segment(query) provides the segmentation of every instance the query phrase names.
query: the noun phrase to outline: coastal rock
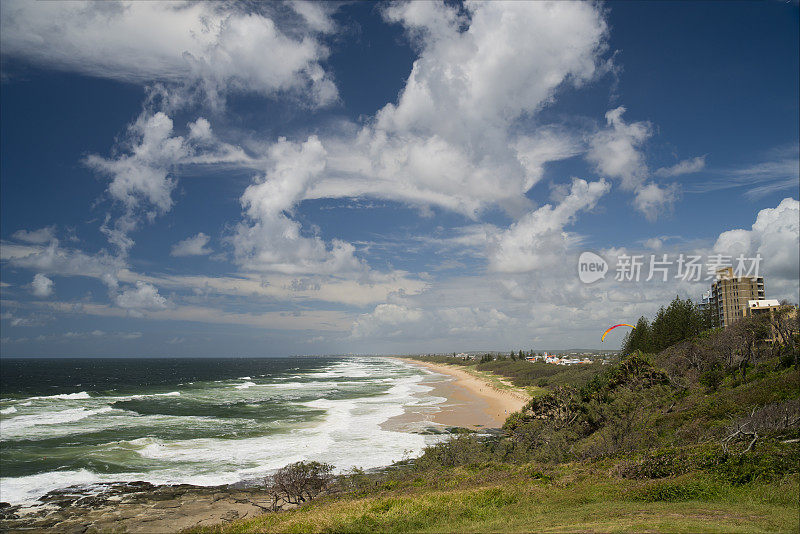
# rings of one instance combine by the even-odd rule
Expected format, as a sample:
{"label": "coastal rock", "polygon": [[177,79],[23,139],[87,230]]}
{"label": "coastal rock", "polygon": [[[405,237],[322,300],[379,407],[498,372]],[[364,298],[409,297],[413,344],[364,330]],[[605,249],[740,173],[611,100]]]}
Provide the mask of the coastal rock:
{"label": "coastal rock", "polygon": [[252,517],[268,512],[271,504],[270,496],[259,487],[225,486],[206,487],[186,485],[155,485],[143,482],[97,484],[87,487],[73,487],[52,491],[40,498],[38,504],[23,506],[0,503],[0,532],[28,531],[62,533],[80,533],[98,531],[153,532],[174,532],[188,527],[209,525]]}
{"label": "coastal rock", "polygon": [[16,513],[20,506],[13,506],[9,503],[5,502],[0,502],[0,520],[7,519],[15,519],[18,517]]}

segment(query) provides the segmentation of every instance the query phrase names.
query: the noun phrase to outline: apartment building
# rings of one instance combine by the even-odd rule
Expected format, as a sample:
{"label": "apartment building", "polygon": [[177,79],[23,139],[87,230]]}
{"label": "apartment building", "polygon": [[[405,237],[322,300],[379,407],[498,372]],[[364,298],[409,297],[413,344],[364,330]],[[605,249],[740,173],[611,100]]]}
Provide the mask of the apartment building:
{"label": "apartment building", "polygon": [[714,312],[714,316],[718,326],[726,327],[748,314],[749,301],[758,300],[764,300],[765,294],[764,281],[763,277],[735,277],[731,266],[717,271],[717,279],[712,283],[710,296],[708,300],[708,304]]}
{"label": "apartment building", "polygon": [[767,299],[763,300],[752,300],[748,301],[748,305],[745,309],[744,316],[764,314],[772,313],[775,310],[780,308],[780,302],[776,299]]}

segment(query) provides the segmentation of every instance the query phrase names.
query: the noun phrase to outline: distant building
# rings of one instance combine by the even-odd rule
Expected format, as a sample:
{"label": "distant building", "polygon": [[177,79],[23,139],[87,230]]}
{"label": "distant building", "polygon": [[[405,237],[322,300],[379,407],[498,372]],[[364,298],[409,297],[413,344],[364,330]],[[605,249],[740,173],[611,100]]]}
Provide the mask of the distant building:
{"label": "distant building", "polygon": [[762,300],[749,300],[745,309],[744,316],[749,316],[768,313],[773,313],[771,311],[780,307],[780,302],[775,299],[764,299]]}
{"label": "distant building", "polygon": [[542,361],[546,363],[558,365],[589,364],[593,363],[593,360],[585,353],[581,354],[573,352],[571,353],[562,353],[559,355],[552,355],[545,352],[541,355],[532,355],[527,357],[526,360],[530,362]]}
{"label": "distant building", "polygon": [[[780,308],[781,306],[780,302],[775,299],[765,299],[763,300],[750,300],[744,311],[744,316],[770,315]],[[771,336],[764,340],[767,342],[772,343],[780,339],[780,336],[774,325],[770,322]],[[796,314],[796,310],[792,312]]]}
{"label": "distant building", "polygon": [[764,300],[765,290],[763,277],[734,277],[733,270],[731,266],[717,271],[717,280],[712,283],[708,304],[714,313],[714,319],[717,326],[726,327],[746,315],[749,301],[757,301]]}
{"label": "distant building", "polygon": [[710,289],[709,291],[704,292],[699,303],[699,307],[702,309],[707,309],[711,304],[711,297],[712,293]]}

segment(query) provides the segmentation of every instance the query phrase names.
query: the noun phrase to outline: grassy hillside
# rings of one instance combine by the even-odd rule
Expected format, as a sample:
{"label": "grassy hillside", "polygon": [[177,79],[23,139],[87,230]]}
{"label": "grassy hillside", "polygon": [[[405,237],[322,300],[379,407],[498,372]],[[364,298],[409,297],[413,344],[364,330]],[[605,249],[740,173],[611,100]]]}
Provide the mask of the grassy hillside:
{"label": "grassy hillside", "polygon": [[796,336],[788,347],[732,344],[730,332],[706,332],[652,356],[635,351],[616,364],[592,369],[539,368],[527,362],[494,363],[494,370],[522,386],[537,385],[543,392],[505,422],[502,436],[462,435],[427,449],[421,457],[376,474],[355,473],[338,478],[329,494],[295,510],[270,514],[197,532],[395,532],[634,531],[709,532],[798,531],[800,388]]}
{"label": "grassy hillside", "polygon": [[420,472],[396,483],[388,479],[380,486],[363,491],[321,498],[300,509],[260,516],[252,520],[236,522],[200,532],[564,532],[589,531],[752,532],[784,532],[797,530],[797,476],[771,482],[754,482],[744,485],[725,484],[710,475],[693,474],[672,478],[667,481],[630,481],[614,476],[614,462],[564,464],[542,471],[536,464],[473,464],[444,469],[435,480]]}

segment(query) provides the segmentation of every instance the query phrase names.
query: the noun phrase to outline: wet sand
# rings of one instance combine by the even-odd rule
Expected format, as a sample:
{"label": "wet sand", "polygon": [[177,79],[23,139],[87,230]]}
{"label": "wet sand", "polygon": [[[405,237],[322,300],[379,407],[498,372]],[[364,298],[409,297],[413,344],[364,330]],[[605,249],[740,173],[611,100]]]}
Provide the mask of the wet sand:
{"label": "wet sand", "polygon": [[407,430],[425,420],[440,425],[477,429],[484,428],[499,428],[510,414],[519,410],[531,399],[528,395],[519,390],[499,389],[490,382],[455,366],[437,364],[406,358],[395,358],[404,362],[422,367],[443,376],[441,381],[425,383],[435,389],[425,395],[441,397],[447,399],[444,403],[429,407],[411,407],[404,414],[391,419],[384,424],[387,429]]}

